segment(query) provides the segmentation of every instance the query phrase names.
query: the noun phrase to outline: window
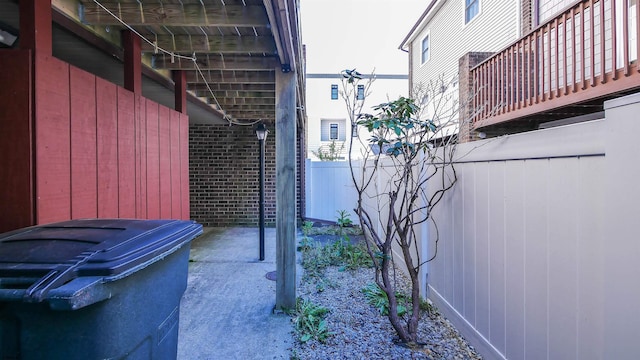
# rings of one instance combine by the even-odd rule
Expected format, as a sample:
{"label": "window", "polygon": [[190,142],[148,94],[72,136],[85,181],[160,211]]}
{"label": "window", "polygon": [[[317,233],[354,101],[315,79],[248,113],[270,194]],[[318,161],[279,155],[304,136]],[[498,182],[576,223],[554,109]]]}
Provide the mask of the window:
{"label": "window", "polygon": [[330,139],[333,140],[337,140],[338,138],[338,124],[330,124]]}
{"label": "window", "polygon": [[333,100],[337,100],[338,98],[338,85],[336,84],[332,84],[331,87],[331,99]]}
{"label": "window", "polygon": [[479,1],[481,0],[465,0],[465,24],[470,22],[479,12]]}
{"label": "window", "polygon": [[423,64],[429,60],[430,51],[429,42],[429,35],[428,35],[423,38],[423,39],[421,43],[421,64]]}
{"label": "window", "polygon": [[364,92],[364,85],[357,85],[357,100],[364,100],[365,95]]}
{"label": "window", "polygon": [[322,142],[337,141],[346,141],[346,129],[347,124],[346,119],[337,119],[321,119],[320,135],[320,139]]}

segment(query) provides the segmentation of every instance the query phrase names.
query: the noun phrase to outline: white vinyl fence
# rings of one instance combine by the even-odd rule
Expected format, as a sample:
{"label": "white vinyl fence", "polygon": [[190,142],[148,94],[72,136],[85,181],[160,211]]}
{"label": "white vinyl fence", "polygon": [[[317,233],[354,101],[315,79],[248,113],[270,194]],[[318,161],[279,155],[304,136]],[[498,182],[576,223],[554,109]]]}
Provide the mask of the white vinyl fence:
{"label": "white vinyl fence", "polygon": [[[459,181],[433,214],[439,224],[440,240],[437,257],[428,267],[428,296],[474,346],[488,359],[638,359],[640,352],[640,240],[636,224],[640,217],[640,140],[640,93],[606,102],[604,119],[459,145],[456,166]],[[433,252],[433,229],[422,228],[423,250]],[[346,189],[344,182],[334,191],[322,177],[325,195]],[[329,196],[314,194],[312,201],[328,201]],[[326,216],[336,209],[344,205],[333,205]],[[335,177],[331,183],[341,183]]]}
{"label": "white vinyl fence", "polygon": [[306,205],[306,218],[327,221],[336,221],[338,216],[338,211],[344,210],[349,212],[352,221],[358,225],[358,220],[357,216],[353,210],[356,206],[357,202],[357,194],[354,188],[348,161],[312,161],[308,158],[306,161],[305,185]]}
{"label": "white vinyl fence", "polygon": [[638,359],[638,335],[640,327],[640,288],[638,260],[640,253],[634,224],[640,214],[640,192],[637,184],[640,168],[637,135],[640,130],[640,94],[611,101],[606,104],[605,119],[464,144],[459,147],[456,167],[460,181],[434,215],[439,219],[441,240],[438,257],[430,264],[428,295],[465,336],[489,359]]}

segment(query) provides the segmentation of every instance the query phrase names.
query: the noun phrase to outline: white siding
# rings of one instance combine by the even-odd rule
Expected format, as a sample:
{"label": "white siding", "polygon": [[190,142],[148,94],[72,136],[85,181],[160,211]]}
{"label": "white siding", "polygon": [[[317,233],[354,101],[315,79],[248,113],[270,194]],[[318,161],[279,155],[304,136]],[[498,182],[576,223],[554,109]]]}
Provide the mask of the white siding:
{"label": "white siding", "polygon": [[346,141],[346,123],[347,123],[345,119],[321,119],[321,141],[328,142],[332,141],[331,136],[330,138],[331,132],[331,125],[335,123],[338,127],[338,137],[336,141]]}
{"label": "white siding", "polygon": [[[344,137],[347,142],[344,147],[348,149],[348,142],[351,138],[351,128],[345,103],[341,97],[337,100],[331,100],[331,84],[338,84],[340,91],[342,90],[341,79],[337,73],[335,78],[316,78],[308,77],[307,80],[306,92],[308,121],[307,126],[307,148],[309,157],[313,157],[312,151],[314,151],[327,142],[322,142],[321,123],[323,119],[345,119],[344,133]],[[375,80],[370,89],[371,93],[365,100],[364,112],[373,113],[372,107],[386,101],[394,100],[401,96],[407,96],[408,92],[408,79],[387,79],[379,78]],[[360,153],[360,149],[355,142],[354,145],[353,157],[358,157]],[[363,131],[361,138],[365,139],[369,137]]]}
{"label": "white siding", "polygon": [[[473,51],[478,52],[497,51],[519,38],[519,0],[480,0],[480,12],[470,23],[465,26],[464,21],[464,0],[440,0],[440,5],[436,5],[432,11],[429,19],[414,37],[410,45],[410,54],[413,66],[410,75],[414,84],[422,82],[426,84],[443,78],[448,81],[458,73],[458,61],[465,53]],[[430,60],[421,66],[421,40],[428,32],[430,36]]]}

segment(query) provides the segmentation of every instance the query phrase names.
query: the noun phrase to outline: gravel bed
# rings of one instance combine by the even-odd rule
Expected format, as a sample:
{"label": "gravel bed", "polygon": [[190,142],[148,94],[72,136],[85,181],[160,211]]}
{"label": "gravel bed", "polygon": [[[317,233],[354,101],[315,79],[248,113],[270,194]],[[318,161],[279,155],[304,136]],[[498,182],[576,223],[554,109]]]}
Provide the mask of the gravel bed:
{"label": "gravel bed", "polygon": [[367,303],[361,289],[373,281],[373,269],[364,268],[353,271],[341,271],[336,267],[329,267],[325,274],[325,285],[323,291],[318,291],[315,282],[303,281],[299,289],[298,296],[330,309],[326,318],[329,330],[334,333],[324,344],[312,339],[305,344],[296,341],[292,351],[292,359],[431,359],[482,359],[469,344],[468,345],[451,323],[438,313],[422,315],[419,328],[419,341],[425,344],[423,349],[413,351],[393,342],[396,335],[387,318],[383,316],[373,307]]}

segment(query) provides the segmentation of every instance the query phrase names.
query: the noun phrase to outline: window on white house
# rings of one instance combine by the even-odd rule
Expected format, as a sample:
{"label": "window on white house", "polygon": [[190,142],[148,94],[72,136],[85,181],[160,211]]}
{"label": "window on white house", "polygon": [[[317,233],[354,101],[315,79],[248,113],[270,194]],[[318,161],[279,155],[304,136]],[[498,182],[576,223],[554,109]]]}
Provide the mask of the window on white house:
{"label": "window on white house", "polygon": [[332,84],[331,87],[331,99],[333,100],[337,100],[338,98],[338,85],[336,84]]}
{"label": "window on white house", "polygon": [[324,142],[333,141],[346,141],[347,124],[346,119],[338,119],[333,118],[329,119],[321,119],[320,134],[320,141]]}
{"label": "window on white house", "polygon": [[330,139],[333,140],[337,140],[338,138],[338,124],[330,124]]}
{"label": "window on white house", "polygon": [[423,64],[429,60],[430,53],[429,34],[422,39],[421,46],[421,63]]}
{"label": "window on white house", "polygon": [[357,85],[357,100],[364,100],[365,96],[364,91],[364,85]]}
{"label": "window on white house", "polygon": [[465,24],[470,22],[479,12],[479,1],[481,0],[465,0]]}

